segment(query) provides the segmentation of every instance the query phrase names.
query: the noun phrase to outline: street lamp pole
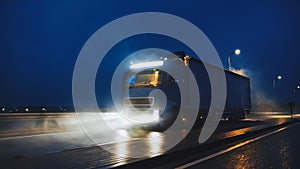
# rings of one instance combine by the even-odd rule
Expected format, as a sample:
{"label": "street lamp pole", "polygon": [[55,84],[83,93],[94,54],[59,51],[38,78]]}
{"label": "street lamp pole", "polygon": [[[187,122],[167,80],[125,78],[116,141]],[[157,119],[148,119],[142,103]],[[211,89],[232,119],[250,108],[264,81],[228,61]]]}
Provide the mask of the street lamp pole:
{"label": "street lamp pole", "polygon": [[296,90],[299,89],[300,89],[300,85],[297,85],[296,88],[293,89],[293,92],[296,93]]}
{"label": "street lamp pole", "polygon": [[231,63],[231,56],[235,54],[235,55],[239,55],[241,53],[240,49],[235,49],[235,51],[229,54],[228,57],[228,69],[231,70],[232,70]]}
{"label": "street lamp pole", "polygon": [[229,54],[228,59],[228,69],[231,70],[231,59]]}
{"label": "street lamp pole", "polygon": [[[273,87],[275,90],[276,86],[276,79],[273,79]],[[279,74],[276,78],[279,80],[283,79],[282,78],[281,74],[280,76]]]}

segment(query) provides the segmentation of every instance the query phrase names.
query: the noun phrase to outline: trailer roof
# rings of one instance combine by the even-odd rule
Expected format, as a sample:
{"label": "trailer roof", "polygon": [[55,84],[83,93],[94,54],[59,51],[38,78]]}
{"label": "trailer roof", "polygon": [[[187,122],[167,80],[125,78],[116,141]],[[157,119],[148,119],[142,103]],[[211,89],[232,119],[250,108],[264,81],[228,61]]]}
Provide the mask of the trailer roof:
{"label": "trailer roof", "polygon": [[[192,57],[190,59],[197,62],[213,67],[217,69],[219,69],[234,75],[242,77],[247,79],[251,79],[250,78],[236,73],[229,70],[225,69],[219,67],[206,62],[204,62],[196,58]],[[174,54],[181,58],[182,59],[184,59],[182,58],[189,55],[186,55],[184,51],[176,51],[178,52],[173,52],[173,54]]]}

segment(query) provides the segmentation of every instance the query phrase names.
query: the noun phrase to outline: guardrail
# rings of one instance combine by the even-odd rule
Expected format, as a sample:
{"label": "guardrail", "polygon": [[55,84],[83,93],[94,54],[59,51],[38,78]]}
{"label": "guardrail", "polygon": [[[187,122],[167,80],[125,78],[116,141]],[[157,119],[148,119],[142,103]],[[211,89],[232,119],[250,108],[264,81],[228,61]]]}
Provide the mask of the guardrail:
{"label": "guardrail", "polygon": [[33,131],[37,132],[38,131],[69,130],[78,130],[80,127],[79,123],[77,119],[76,113],[1,113],[0,116],[0,134],[7,133],[15,131],[21,132],[22,131]]}
{"label": "guardrail", "polygon": [[[81,130],[79,121],[75,112],[62,112],[60,113],[0,113],[0,136],[4,134],[16,132],[20,133],[25,132],[23,133],[30,132],[47,132],[73,130]],[[262,119],[267,116],[270,118],[277,116],[280,117],[286,116],[286,118],[289,118],[289,112],[252,112],[245,117],[252,119]],[[117,118],[121,118],[116,116],[116,112],[106,112],[104,116],[112,121],[116,121]],[[91,115],[95,115],[95,113],[89,112],[83,112],[79,114],[88,116]],[[300,114],[294,114],[294,117],[300,117]]]}
{"label": "guardrail", "polygon": [[[35,132],[47,132],[62,131],[66,131],[81,130],[80,122],[77,116],[80,116],[81,120],[86,120],[85,125],[88,121],[91,125],[102,123],[115,123],[111,127],[115,126],[116,128],[121,127],[124,120],[119,113],[115,112],[106,112],[102,114],[102,118],[106,121],[95,119],[99,114],[98,112],[83,112],[77,113],[73,112],[63,112],[61,113],[0,113],[0,136],[3,136],[4,134],[16,132],[18,133]],[[128,124],[123,124],[126,125]]]}

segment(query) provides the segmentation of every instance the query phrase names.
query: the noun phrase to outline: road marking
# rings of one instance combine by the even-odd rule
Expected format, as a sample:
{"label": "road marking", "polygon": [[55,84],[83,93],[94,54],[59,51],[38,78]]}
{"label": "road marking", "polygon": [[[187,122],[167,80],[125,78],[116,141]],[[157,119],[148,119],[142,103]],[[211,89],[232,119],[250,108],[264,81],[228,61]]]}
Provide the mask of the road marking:
{"label": "road marking", "polygon": [[175,168],[176,169],[184,169],[190,167],[208,160],[224,154],[228,152],[243,146],[261,139],[271,135],[287,129],[296,125],[299,125],[300,123],[299,121],[298,123],[288,126],[281,128],[271,132],[246,141],[242,142],[224,150],[220,151],[205,157],[199,159],[186,164],[180,166]]}
{"label": "road marking", "polygon": [[29,138],[33,137],[46,136],[54,135],[65,134],[72,133],[81,132],[83,131],[67,131],[69,132],[65,132],[49,133],[37,134],[31,135],[19,136],[15,136],[3,138],[0,138],[0,141],[5,140],[18,139]]}

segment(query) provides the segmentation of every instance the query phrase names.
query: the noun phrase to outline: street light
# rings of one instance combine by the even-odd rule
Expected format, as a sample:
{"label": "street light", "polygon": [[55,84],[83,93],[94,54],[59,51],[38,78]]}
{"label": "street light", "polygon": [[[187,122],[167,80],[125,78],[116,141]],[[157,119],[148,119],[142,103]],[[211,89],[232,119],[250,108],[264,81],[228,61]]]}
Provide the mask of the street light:
{"label": "street light", "polygon": [[296,88],[293,89],[293,92],[296,93],[296,90],[299,89],[300,89],[300,85],[297,85]]}
{"label": "street light", "polygon": [[240,55],[241,52],[240,49],[235,49],[234,52],[230,53],[228,56],[228,69],[231,70],[232,69],[231,64],[231,58],[229,58],[233,55]]}
{"label": "street light", "polygon": [[234,51],[235,55],[239,55],[241,53],[240,49],[237,49]]}
{"label": "street light", "polygon": [[[273,87],[275,90],[276,85],[276,79],[273,79]],[[275,78],[277,78],[277,80],[281,80],[283,78],[281,77],[283,76],[279,75]]]}

